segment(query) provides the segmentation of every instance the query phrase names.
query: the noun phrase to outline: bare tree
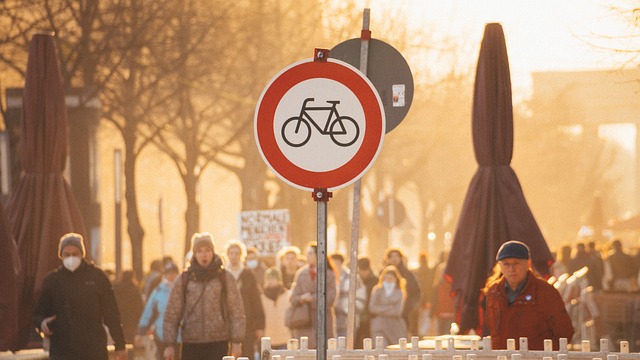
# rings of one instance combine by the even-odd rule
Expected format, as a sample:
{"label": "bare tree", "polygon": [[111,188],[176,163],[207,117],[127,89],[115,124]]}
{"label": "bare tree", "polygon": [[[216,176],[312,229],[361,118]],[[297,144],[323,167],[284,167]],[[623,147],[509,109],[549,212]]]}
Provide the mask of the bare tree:
{"label": "bare tree", "polygon": [[[1,63],[23,76],[29,37],[36,30],[55,31],[61,62],[62,72],[66,88],[80,86],[95,92],[102,102],[103,118],[115,125],[122,136],[125,146],[125,196],[127,207],[128,231],[132,246],[133,267],[138,274],[142,274],[142,247],[144,232],[139,217],[135,184],[135,171],[137,157],[155,135],[159,125],[149,125],[157,120],[152,116],[172,94],[157,85],[170,76],[173,69],[179,68],[178,59],[164,57],[161,52],[166,41],[171,38],[164,20],[176,2],[169,0],[150,1],[146,0],[131,0],[121,1],[111,0],[93,1],[16,0],[0,3],[0,22],[9,24],[1,34],[2,54],[10,54],[0,58]],[[90,94],[85,98],[92,99],[94,95]]]}

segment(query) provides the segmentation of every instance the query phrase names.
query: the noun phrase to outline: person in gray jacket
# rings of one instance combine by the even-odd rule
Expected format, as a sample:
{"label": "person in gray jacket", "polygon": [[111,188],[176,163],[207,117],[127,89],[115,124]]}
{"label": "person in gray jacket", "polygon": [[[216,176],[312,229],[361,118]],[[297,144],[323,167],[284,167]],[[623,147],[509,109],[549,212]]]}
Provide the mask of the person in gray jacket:
{"label": "person in gray jacket", "polygon": [[369,311],[371,318],[370,324],[372,337],[383,336],[385,346],[397,343],[400,338],[405,338],[407,333],[407,324],[402,314],[405,302],[404,280],[395,266],[390,265],[384,268],[379,278],[379,283],[373,288],[369,304]]}
{"label": "person in gray jacket", "polygon": [[163,324],[164,337],[167,344],[164,355],[166,360],[175,360],[176,344],[179,331],[181,331],[182,347],[182,360],[218,360],[227,355],[241,356],[241,343],[245,334],[245,315],[243,303],[235,278],[223,267],[221,258],[215,254],[213,239],[211,233],[197,233],[192,236],[192,248],[193,258],[188,269],[176,279],[170,294]]}

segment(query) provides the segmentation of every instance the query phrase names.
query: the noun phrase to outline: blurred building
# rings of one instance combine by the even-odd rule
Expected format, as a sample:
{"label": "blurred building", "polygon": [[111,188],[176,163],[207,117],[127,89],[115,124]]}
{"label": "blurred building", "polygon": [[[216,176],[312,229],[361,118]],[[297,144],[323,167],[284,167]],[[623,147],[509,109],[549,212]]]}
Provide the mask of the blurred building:
{"label": "blurred building", "polygon": [[[621,190],[614,200],[620,207],[617,212],[639,212],[640,199],[640,132],[638,127],[640,123],[640,68],[618,69],[595,71],[547,72],[537,72],[532,74],[532,93],[530,109],[536,120],[542,124],[552,124],[556,126],[579,129],[582,135],[592,139],[598,139],[608,132],[614,134],[618,141],[628,141],[622,146],[630,152],[625,159],[618,159],[613,166],[623,174],[616,185]],[[630,166],[629,160],[633,156],[635,164]],[[610,212],[604,215],[612,216],[621,215]]]}

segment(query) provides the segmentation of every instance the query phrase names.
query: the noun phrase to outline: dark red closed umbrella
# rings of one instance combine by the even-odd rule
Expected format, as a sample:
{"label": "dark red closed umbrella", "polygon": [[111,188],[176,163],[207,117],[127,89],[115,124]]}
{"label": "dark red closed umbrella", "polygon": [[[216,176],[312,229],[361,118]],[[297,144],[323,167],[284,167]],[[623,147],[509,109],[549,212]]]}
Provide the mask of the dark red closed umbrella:
{"label": "dark red closed umbrella", "polygon": [[18,309],[19,273],[21,267],[16,244],[11,234],[10,227],[6,218],[4,209],[0,205],[0,275],[0,295],[0,334],[0,351],[7,351],[15,349],[17,337]]}
{"label": "dark red closed umbrella", "polygon": [[38,34],[33,36],[30,46],[23,97],[23,115],[21,127],[20,158],[24,173],[15,190],[11,193],[7,208],[7,216],[12,228],[13,236],[17,244],[23,272],[20,294],[19,321],[19,347],[24,347],[33,331],[32,314],[44,276],[60,264],[56,253],[60,236],[71,231],[85,234],[82,218],[68,182],[63,176],[67,155],[67,117],[64,90],[60,73],[59,62],[54,43],[53,34]]}
{"label": "dark red closed umbrella", "polygon": [[510,165],[513,149],[513,117],[510,73],[503,31],[499,23],[486,24],[477,66],[472,116],[472,131],[475,156],[479,166],[471,182],[462,208],[444,275],[451,282],[451,289],[457,296],[460,329],[464,331],[478,327],[478,303],[479,295],[496,262],[495,257],[500,245],[509,240],[520,240],[530,247],[535,269],[546,274],[553,258],[541,232],[528,206],[516,175]]}

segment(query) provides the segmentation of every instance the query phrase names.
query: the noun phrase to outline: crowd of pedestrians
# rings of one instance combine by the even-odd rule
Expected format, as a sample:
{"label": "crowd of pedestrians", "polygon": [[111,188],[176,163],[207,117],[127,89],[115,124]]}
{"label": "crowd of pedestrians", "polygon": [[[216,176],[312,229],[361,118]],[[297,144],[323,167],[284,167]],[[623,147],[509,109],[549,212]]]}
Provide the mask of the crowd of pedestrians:
{"label": "crowd of pedestrians", "polygon": [[598,243],[593,240],[580,241],[572,245],[568,244],[562,245],[556,255],[556,260],[551,269],[552,275],[557,279],[564,279],[584,269],[584,275],[587,285],[592,287],[594,291],[621,292],[636,292],[640,287],[640,250],[633,254],[628,249],[624,249],[621,239],[615,238],[607,242]]}
{"label": "crowd of pedestrians", "polygon": [[[193,234],[191,251],[183,272],[170,256],[151,262],[149,271],[139,282],[132,270],[122,271],[114,281],[84,258],[83,238],[77,234],[67,234],[60,239],[59,253],[63,266],[46,277],[35,317],[36,325],[51,341],[50,358],[105,358],[106,350],[89,344],[106,344],[109,333],[120,359],[126,358],[124,343],[133,344],[138,357],[160,359],[218,359],[227,354],[252,358],[258,354],[261,336],[270,336],[273,348],[285,348],[288,338],[308,337],[310,348],[316,348],[316,287],[318,256],[317,244],[310,242],[302,251],[296,246],[284,246],[273,259],[261,257],[256,248],[246,248],[242,242],[229,241],[222,252],[216,251],[212,235],[206,232]],[[376,269],[368,257],[358,258],[355,290],[355,347],[361,346],[363,339],[381,336],[386,346],[403,337],[446,334],[455,319],[455,304],[442,273],[448,254],[442,253],[435,267],[429,266],[428,254],[424,252],[418,255],[418,266],[410,270],[407,265],[407,258],[400,248],[388,248]],[[593,242],[582,242],[561,247],[551,271],[553,276],[561,281],[571,274],[580,273],[596,291],[633,291],[638,288],[640,255],[633,257],[625,251],[620,240],[613,239],[605,250]],[[347,335],[349,313],[350,269],[343,253],[336,252],[327,256],[326,290],[326,310],[327,338]],[[506,280],[509,286],[487,287],[485,307],[489,329],[500,291],[506,289],[506,299],[528,291],[532,283],[542,286],[527,269],[528,252],[526,257],[512,254],[506,258],[499,254],[496,259],[502,269],[522,264],[520,283]],[[285,319],[291,307],[302,305],[309,309],[308,322],[287,328]],[[80,327],[70,323],[69,318],[87,316]],[[81,291],[71,290],[70,285],[87,289]],[[499,311],[507,314],[507,308]]]}
{"label": "crowd of pedestrians", "polygon": [[[317,245],[312,241],[303,250],[295,246],[284,246],[274,258],[265,261],[255,248],[246,248],[242,242],[228,241],[222,255],[215,251],[211,234],[194,234],[191,252],[193,257],[182,275],[171,256],[152,261],[148,272],[138,284],[133,271],[124,271],[113,286],[119,305],[126,341],[135,345],[139,349],[146,345],[148,351],[154,352],[155,359],[178,359],[185,353],[185,359],[201,358],[197,354],[207,352],[226,353],[252,358],[258,353],[261,336],[270,336],[273,348],[285,348],[289,338],[308,337],[310,349],[316,347],[316,305]],[[398,338],[419,335],[436,334],[430,326],[438,322],[431,319],[431,308],[437,301],[433,295],[439,282],[435,281],[436,268],[429,268],[427,253],[420,254],[421,265],[412,271],[406,266],[407,258],[400,249],[391,248],[386,251],[377,271],[372,268],[370,258],[360,257],[357,264],[354,332],[356,346],[361,346],[363,339],[382,336],[387,344],[396,342]],[[349,303],[350,271],[344,254],[335,251],[327,257],[327,280],[326,307],[327,338],[347,335]],[[310,323],[303,327],[287,328],[284,321],[289,307],[306,303],[310,310]],[[228,321],[231,311],[229,304],[242,304],[243,313],[234,312],[237,320]],[[205,328],[218,323],[227,324],[215,329]],[[241,334],[237,324],[243,324]],[[130,325],[134,317],[135,326]],[[209,332],[208,338],[202,331]],[[453,299],[444,300],[453,303]]]}

